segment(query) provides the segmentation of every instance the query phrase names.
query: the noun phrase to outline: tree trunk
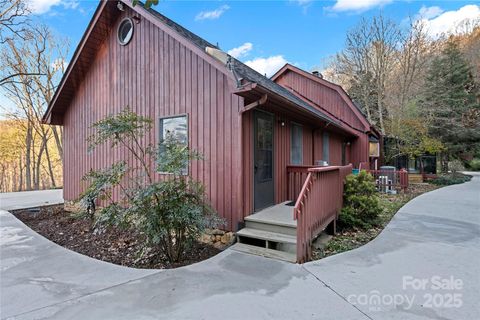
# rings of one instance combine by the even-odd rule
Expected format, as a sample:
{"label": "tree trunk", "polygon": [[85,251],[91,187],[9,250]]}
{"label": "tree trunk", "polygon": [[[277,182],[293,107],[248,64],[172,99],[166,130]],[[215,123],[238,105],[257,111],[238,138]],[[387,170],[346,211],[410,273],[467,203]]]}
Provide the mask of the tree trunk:
{"label": "tree trunk", "polygon": [[441,169],[442,173],[448,173],[448,159],[449,161],[448,153],[446,152],[442,152],[441,161]]}
{"label": "tree trunk", "polygon": [[40,180],[41,166],[41,162],[45,148],[46,140],[44,136],[42,139],[42,143],[40,148],[39,153],[36,160],[35,171],[35,190],[39,190],[40,188]]}
{"label": "tree trunk", "polygon": [[63,165],[63,146],[62,142],[63,134],[62,128],[60,126],[60,132],[58,131],[56,126],[51,126],[55,140],[56,146],[61,160]]}
{"label": "tree trunk", "polygon": [[19,159],[19,165],[18,170],[19,178],[17,191],[22,191],[23,189],[23,166],[22,159],[23,161],[23,156],[24,155],[20,154]]}
{"label": "tree trunk", "polygon": [[56,184],[54,174],[50,157],[48,150],[48,145],[45,149],[45,153],[47,160],[47,165],[49,173],[51,184],[54,189],[56,186]]}
{"label": "tree trunk", "polygon": [[25,185],[26,183],[25,189],[28,191],[32,190],[32,183],[31,166],[32,144],[32,135],[33,131],[30,122],[28,122],[27,127],[26,137],[26,141],[25,166]]}

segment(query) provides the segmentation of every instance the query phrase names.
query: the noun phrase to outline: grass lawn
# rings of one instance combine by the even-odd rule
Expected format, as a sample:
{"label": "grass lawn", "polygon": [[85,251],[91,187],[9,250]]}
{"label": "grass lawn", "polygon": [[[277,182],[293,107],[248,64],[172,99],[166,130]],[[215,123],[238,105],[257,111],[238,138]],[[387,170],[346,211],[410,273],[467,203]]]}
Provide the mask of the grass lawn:
{"label": "grass lawn", "polygon": [[313,260],[317,260],[329,256],[357,248],[367,243],[375,238],[384,228],[390,221],[397,211],[405,204],[412,199],[424,193],[437,189],[439,186],[423,183],[421,184],[411,184],[407,192],[394,195],[380,194],[381,204],[384,210],[379,217],[378,226],[366,230],[358,229],[337,230],[337,234],[328,242],[324,248],[317,249],[313,248]]}

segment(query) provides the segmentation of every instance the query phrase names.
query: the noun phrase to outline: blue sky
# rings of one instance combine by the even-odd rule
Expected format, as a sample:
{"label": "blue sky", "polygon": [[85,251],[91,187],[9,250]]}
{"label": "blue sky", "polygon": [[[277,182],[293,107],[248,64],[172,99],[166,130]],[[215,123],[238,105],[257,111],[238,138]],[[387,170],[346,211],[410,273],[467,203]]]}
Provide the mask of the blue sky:
{"label": "blue sky", "polygon": [[[155,9],[211,42],[219,44],[223,51],[239,48],[231,52],[263,73],[271,74],[279,66],[287,61],[308,70],[322,68],[329,57],[341,50],[345,40],[345,34],[363,17],[368,17],[381,11],[387,16],[400,23],[410,16],[421,17],[430,23],[434,32],[450,25],[454,26],[459,20],[469,16],[480,18],[480,8],[475,1],[405,1],[383,0],[353,0],[319,1],[305,0],[265,1],[160,1]],[[52,27],[58,33],[70,39],[73,53],[98,3],[97,1],[59,0],[30,0],[33,10],[37,13],[37,17]]]}

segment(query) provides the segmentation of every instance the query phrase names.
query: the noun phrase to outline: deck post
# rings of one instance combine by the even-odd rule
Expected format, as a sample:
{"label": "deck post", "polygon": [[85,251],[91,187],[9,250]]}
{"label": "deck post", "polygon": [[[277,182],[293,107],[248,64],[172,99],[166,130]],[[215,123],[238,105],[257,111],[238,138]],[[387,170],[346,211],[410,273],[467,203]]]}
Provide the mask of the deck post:
{"label": "deck post", "polygon": [[336,235],[336,224],[337,218],[334,218],[327,226],[325,230],[327,234],[332,235]]}

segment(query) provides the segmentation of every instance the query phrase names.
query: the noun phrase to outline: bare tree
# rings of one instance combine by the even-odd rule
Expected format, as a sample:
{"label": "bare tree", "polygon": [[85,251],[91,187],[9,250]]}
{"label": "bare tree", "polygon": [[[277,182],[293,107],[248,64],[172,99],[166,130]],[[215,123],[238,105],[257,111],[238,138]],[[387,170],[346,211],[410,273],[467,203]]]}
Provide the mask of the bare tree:
{"label": "bare tree", "polygon": [[[26,2],[22,0],[0,0],[0,44],[4,45],[5,44],[16,39],[21,39],[25,40],[28,35],[28,17],[29,11],[26,5]],[[6,74],[3,71],[5,70],[0,70],[3,74],[0,78],[0,87],[7,83],[14,81],[16,78],[25,74],[17,72]]]}
{"label": "bare tree", "polygon": [[0,43],[5,43],[6,41],[16,37],[24,38],[24,34],[27,29],[26,26],[27,18],[26,18],[29,13],[29,11],[26,5],[25,1],[19,0],[0,0]]}
{"label": "bare tree", "polygon": [[21,39],[9,40],[6,47],[2,52],[3,58],[2,69],[7,74],[18,74],[15,80],[4,83],[3,87],[7,97],[15,104],[15,109],[7,112],[8,117],[20,120],[26,133],[25,138],[25,185],[27,190],[41,188],[42,172],[47,172],[51,186],[56,186],[54,167],[48,146],[53,137],[57,152],[61,157],[63,148],[61,141],[62,132],[60,128],[41,124],[41,118],[52,97],[61,74],[66,66],[65,59],[68,46],[65,41],[58,41],[46,26],[36,26],[29,31],[25,40]]}
{"label": "bare tree", "polygon": [[348,32],[347,36],[345,49],[337,55],[336,64],[337,72],[348,78],[350,83],[348,90],[351,96],[360,103],[366,114],[369,121],[378,125],[382,133],[385,134],[385,127],[384,118],[387,113],[387,109],[385,103],[385,92],[389,73],[390,73],[393,66],[393,61],[397,46],[400,39],[400,29],[394,22],[386,18],[382,15],[378,15],[369,20],[363,19],[357,27]]}

